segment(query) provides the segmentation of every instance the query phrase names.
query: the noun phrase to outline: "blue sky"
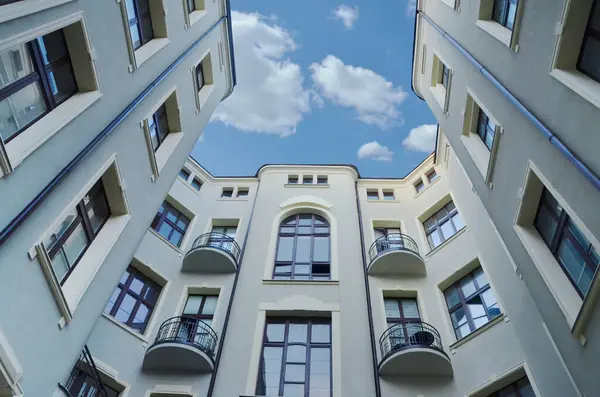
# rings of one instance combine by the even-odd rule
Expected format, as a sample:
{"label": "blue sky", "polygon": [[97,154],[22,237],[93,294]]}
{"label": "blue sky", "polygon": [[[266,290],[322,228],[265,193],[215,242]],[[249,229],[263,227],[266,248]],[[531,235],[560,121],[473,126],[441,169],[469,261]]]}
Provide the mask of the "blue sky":
{"label": "blue sky", "polygon": [[411,76],[414,17],[409,0],[361,0],[341,2],[330,0],[310,0],[302,2],[266,0],[231,0],[238,83],[232,96],[221,103],[192,153],[193,157],[215,175],[251,175],[264,163],[351,163],[357,165],[363,176],[392,177],[404,176],[432,151],[435,134],[435,120],[425,103],[417,98],[411,90]]}

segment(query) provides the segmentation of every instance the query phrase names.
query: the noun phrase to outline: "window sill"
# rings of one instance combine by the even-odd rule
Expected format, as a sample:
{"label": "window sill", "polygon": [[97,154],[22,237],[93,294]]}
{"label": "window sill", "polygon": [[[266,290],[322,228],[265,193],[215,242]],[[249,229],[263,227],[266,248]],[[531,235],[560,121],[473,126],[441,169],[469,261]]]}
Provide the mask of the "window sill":
{"label": "window sill", "polygon": [[248,201],[248,198],[226,198],[220,197],[222,198],[218,198],[217,201]]}
{"label": "window sill", "polygon": [[437,253],[450,243],[466,232],[468,230],[466,226],[462,228],[462,229],[446,240],[441,244],[426,254],[426,260],[429,260],[430,257]]}
{"label": "window sill", "polygon": [[488,183],[488,178],[491,153],[478,136],[470,132],[469,135],[461,135],[461,141],[478,169],[486,184]]}
{"label": "window sill", "polygon": [[183,255],[183,251],[178,247],[177,247],[170,242],[162,236],[155,231],[155,230],[150,227],[148,230],[149,231],[162,241],[171,248],[178,253],[180,257]]}
{"label": "window sill", "polygon": [[430,91],[436,101],[444,113],[445,115],[445,112],[446,89],[443,85],[439,84],[436,85],[431,87],[430,86]]}
{"label": "window sill", "polygon": [[209,13],[205,10],[196,10],[189,14],[189,21],[188,28],[192,28],[191,27]]}
{"label": "window sill", "polygon": [[600,108],[600,84],[577,70],[573,70],[553,69],[550,73],[550,75],[576,93],[591,103],[598,108]]}
{"label": "window sill", "polygon": [[368,203],[399,203],[402,201],[395,199],[393,200],[367,200]]}
{"label": "window sill", "polygon": [[477,26],[505,45],[506,47],[511,48],[512,32],[511,30],[505,27],[494,21],[488,20],[478,20],[476,23]]}
{"label": "window sill", "polygon": [[102,317],[103,317],[109,321],[122,329],[133,336],[137,338],[143,342],[147,344],[148,342],[148,332],[146,332],[146,335],[137,332],[131,328],[115,319],[115,318],[105,313],[102,313]]}
{"label": "window sill", "polygon": [[297,183],[299,184],[285,184],[284,187],[288,188],[299,188],[303,187],[308,188],[330,188],[330,185],[328,184],[303,184]]}
{"label": "window sill", "polygon": [[17,167],[23,160],[69,123],[85,111],[89,107],[97,101],[103,95],[98,91],[82,92],[76,94],[60,105],[20,134],[5,146],[9,162],[13,169]]}
{"label": "window sill", "polygon": [[0,23],[10,20],[18,18],[44,10],[53,7],[73,1],[74,0],[31,0],[27,2],[19,2],[2,6],[1,7],[2,12],[0,15]]}
{"label": "window sill", "polygon": [[157,170],[159,174],[181,141],[183,137],[184,133],[179,131],[174,131],[169,133],[164,141],[156,152],[152,154],[155,158]]}
{"label": "window sill", "polygon": [[502,321],[508,322],[508,317],[505,317],[505,313],[501,313],[501,314],[487,323],[470,334],[455,342],[448,347],[452,354],[454,354],[454,350],[480,335]]}
{"label": "window sill", "polygon": [[456,9],[455,0],[441,0],[441,2],[452,8],[454,10]]}
{"label": "window sill", "polygon": [[212,84],[205,84],[200,90],[197,95],[197,113],[199,114],[207,102],[211,95],[214,89],[214,85]]}
{"label": "window sill", "polygon": [[332,285],[339,286],[339,280],[324,280],[320,281],[312,280],[283,280],[263,279],[263,285]]}
{"label": "window sill", "polygon": [[134,55],[136,63],[136,68],[138,68],[145,62],[157,53],[171,41],[167,38],[155,38],[138,49],[134,51]]}

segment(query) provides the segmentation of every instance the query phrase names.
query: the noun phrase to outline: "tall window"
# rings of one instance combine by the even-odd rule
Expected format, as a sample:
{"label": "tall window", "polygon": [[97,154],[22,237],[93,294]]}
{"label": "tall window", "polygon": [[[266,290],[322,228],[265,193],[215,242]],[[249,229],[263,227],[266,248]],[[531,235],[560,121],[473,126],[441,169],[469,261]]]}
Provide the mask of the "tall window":
{"label": "tall window", "polygon": [[316,280],[325,280],[330,278],[330,229],[329,224],[322,216],[310,214],[297,214],[287,218],[280,224],[273,279]]}
{"label": "tall window", "polygon": [[403,347],[411,342],[411,337],[417,332],[421,330],[420,321],[420,316],[416,299],[412,298],[385,298],[384,305],[388,327],[398,324],[403,324],[394,328],[389,337],[392,350]]}
{"label": "tall window", "polygon": [[165,105],[163,104],[148,120],[148,126],[154,152],[156,152],[167,136],[169,132],[169,128],[168,123],[167,114]]}
{"label": "tall window", "polygon": [[449,70],[446,66],[446,65],[440,62],[442,67],[442,72],[441,74],[439,83],[447,89],[448,89],[449,75]]}
{"label": "tall window", "polygon": [[161,206],[151,225],[152,228],[160,235],[176,246],[179,247],[189,225],[190,220],[182,213],[165,201]]}
{"label": "tall window", "polygon": [[182,315],[188,317],[194,318],[202,321],[212,327],[212,323],[217,303],[218,296],[208,295],[189,295],[184,308]]}
{"label": "tall window", "polygon": [[512,30],[514,26],[517,8],[518,0],[495,0],[492,15],[492,19],[510,30]]}
{"label": "tall window", "polygon": [[136,50],[153,39],[154,35],[150,11],[149,0],[126,0],[126,8],[130,35],[134,50]]}
{"label": "tall window", "polygon": [[564,209],[548,191],[544,189],[534,223],[535,227],[580,296],[584,298],[588,291],[600,263],[600,256],[596,250],[575,224]]}
{"label": "tall window", "polygon": [[478,122],[477,127],[477,133],[478,135],[489,150],[491,150],[493,146],[496,124],[487,116],[483,110],[479,110]]}
{"label": "tall window", "polygon": [[107,314],[138,332],[143,334],[149,322],[151,315],[161,291],[161,287],[155,282],[132,267],[130,265],[123,275],[117,287],[113,293],[104,311]]}
{"label": "tall window", "polygon": [[600,63],[599,59],[600,55],[600,7],[598,4],[598,0],[595,0],[589,17],[577,65],[577,69],[591,78],[600,83]]}
{"label": "tall window", "polygon": [[492,394],[488,397],[535,397],[533,389],[527,377],[524,377],[519,380],[513,383],[499,391]]}
{"label": "tall window", "polygon": [[431,249],[435,248],[455,234],[465,226],[453,202],[451,202],[444,207],[424,222],[424,226],[429,244]]}
{"label": "tall window", "polygon": [[104,188],[100,179],[76,206],[69,213],[57,228],[43,244],[48,252],[55,274],[62,286],[100,231],[111,214]]}
{"label": "tall window", "polygon": [[377,243],[377,247],[378,253],[384,252],[390,249],[397,249],[402,248],[403,242],[400,233],[401,233],[400,228],[380,228],[374,228],[375,241],[383,237],[388,237],[384,240],[382,240]]}
{"label": "tall window", "polygon": [[[80,397],[96,397],[101,395],[98,389],[99,386],[95,378],[88,373],[87,369],[84,369],[84,365],[78,363],[72,370],[68,381],[67,382],[66,387],[71,396]],[[118,397],[119,392],[104,384],[104,388],[108,395],[108,397]]]}
{"label": "tall window", "polygon": [[34,123],[76,93],[78,89],[73,70],[63,30],[58,30],[26,43],[20,44],[0,52],[0,137],[7,143]]}
{"label": "tall window", "polygon": [[204,74],[203,67],[204,62],[201,62],[200,64],[196,66],[196,79],[198,90],[199,91],[204,87],[205,83],[205,78]]}
{"label": "tall window", "polygon": [[491,320],[501,314],[497,301],[481,268],[478,268],[458,281],[444,291],[445,298],[457,339],[461,339],[482,326],[486,324]]}
{"label": "tall window", "polygon": [[263,346],[256,390],[256,395],[267,396],[286,396],[319,397],[332,396],[331,359],[331,325],[329,320],[311,319],[292,319],[268,318],[264,333]]}

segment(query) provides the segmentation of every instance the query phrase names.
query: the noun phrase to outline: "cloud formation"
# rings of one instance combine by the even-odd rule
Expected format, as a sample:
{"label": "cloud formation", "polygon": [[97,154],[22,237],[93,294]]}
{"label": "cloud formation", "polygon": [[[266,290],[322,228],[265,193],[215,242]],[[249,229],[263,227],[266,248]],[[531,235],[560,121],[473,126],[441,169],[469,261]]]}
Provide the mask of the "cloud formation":
{"label": "cloud formation", "polygon": [[378,161],[392,161],[394,152],[390,151],[388,147],[380,145],[377,141],[373,141],[368,143],[363,144],[357,151],[357,155],[359,159],[372,159]]}
{"label": "cloud formation", "polygon": [[412,129],[402,143],[405,148],[409,150],[414,151],[429,153],[433,152],[435,145],[437,129],[437,125],[433,124],[422,125]]}
{"label": "cloud formation", "polygon": [[343,4],[335,8],[332,13],[334,19],[342,21],[346,29],[351,29],[356,21],[359,17],[359,11],[357,6],[353,7]]}

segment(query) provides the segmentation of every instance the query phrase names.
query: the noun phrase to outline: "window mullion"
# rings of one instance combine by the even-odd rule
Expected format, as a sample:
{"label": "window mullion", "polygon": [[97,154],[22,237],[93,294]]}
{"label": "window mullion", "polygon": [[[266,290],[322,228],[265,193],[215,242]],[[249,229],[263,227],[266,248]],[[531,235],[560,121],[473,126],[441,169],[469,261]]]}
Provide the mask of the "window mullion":
{"label": "window mullion", "polygon": [[42,88],[44,95],[44,99],[49,110],[50,110],[56,107],[55,101],[51,91],[48,76],[46,69],[39,46],[38,40],[43,40],[43,37],[31,40],[30,45],[31,52],[33,56],[34,66],[39,75]]}

